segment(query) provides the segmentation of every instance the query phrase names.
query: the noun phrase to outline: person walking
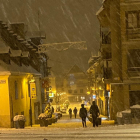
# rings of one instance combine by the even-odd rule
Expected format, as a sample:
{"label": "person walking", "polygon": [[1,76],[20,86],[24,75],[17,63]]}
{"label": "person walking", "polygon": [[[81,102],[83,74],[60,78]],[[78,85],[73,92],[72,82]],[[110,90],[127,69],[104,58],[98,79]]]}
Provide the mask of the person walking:
{"label": "person walking", "polygon": [[72,109],[70,107],[69,111],[69,115],[71,119],[72,117]]}
{"label": "person walking", "polygon": [[84,104],[81,104],[81,107],[79,113],[80,118],[81,116],[82,122],[83,127],[87,127],[86,124],[87,111],[85,107],[84,109]]}
{"label": "person walking", "polygon": [[91,106],[90,109],[90,113],[92,116],[93,123],[93,127],[95,127],[95,124],[98,128],[98,120],[97,119],[100,114],[99,109],[95,102],[96,101],[93,101]]}
{"label": "person walking", "polygon": [[75,107],[73,111],[73,112],[75,116],[75,119],[78,111],[76,107]]}

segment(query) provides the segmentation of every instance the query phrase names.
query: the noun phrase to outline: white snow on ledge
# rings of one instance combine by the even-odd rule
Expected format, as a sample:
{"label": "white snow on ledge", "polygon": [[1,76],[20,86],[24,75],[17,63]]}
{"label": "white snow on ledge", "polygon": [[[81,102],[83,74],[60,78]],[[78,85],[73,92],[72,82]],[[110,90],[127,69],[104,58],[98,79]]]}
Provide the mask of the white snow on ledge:
{"label": "white snow on ledge", "polygon": [[134,105],[129,108],[140,108],[140,105]]}
{"label": "white snow on ledge", "polygon": [[129,109],[122,111],[122,113],[131,113],[131,110]]}

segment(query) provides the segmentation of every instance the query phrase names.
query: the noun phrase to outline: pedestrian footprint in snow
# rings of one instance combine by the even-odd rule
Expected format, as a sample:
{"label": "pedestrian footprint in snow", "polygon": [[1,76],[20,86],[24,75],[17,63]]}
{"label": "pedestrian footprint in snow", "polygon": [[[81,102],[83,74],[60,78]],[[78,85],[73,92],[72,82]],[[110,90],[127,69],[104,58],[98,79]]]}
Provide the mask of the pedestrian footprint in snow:
{"label": "pedestrian footprint in snow", "polygon": [[79,116],[81,117],[82,121],[82,123],[83,127],[87,127],[86,124],[87,111],[85,107],[84,109],[84,104],[81,104],[82,109],[81,107],[80,109]]}

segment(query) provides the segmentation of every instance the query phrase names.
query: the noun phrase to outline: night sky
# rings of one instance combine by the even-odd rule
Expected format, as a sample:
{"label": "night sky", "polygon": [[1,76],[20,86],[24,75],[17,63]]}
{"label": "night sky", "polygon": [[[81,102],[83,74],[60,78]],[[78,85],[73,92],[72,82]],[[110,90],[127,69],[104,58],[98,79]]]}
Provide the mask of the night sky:
{"label": "night sky", "polygon": [[[84,71],[86,71],[88,67],[88,60],[91,54],[97,54],[99,47],[99,32],[100,34],[99,24],[98,20],[96,16],[96,13],[99,9],[101,5],[101,0],[0,0],[0,15],[1,19],[9,23],[16,22],[23,22],[27,25],[26,30],[31,31],[42,30],[46,32],[46,40],[42,41],[45,43],[54,43],[69,42],[86,41],[88,47],[87,51],[83,50],[84,51],[74,49],[70,49],[65,51],[58,51],[54,50],[48,51],[49,59],[49,65],[52,66],[52,70],[56,76],[64,75],[75,63]],[[38,27],[40,23],[40,28]],[[39,17],[38,15],[39,12]]]}

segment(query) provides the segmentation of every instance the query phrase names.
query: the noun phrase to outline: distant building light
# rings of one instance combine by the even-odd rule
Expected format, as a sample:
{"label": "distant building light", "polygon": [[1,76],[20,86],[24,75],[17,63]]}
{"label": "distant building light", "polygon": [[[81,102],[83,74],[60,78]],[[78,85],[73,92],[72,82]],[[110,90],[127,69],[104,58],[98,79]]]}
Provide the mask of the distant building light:
{"label": "distant building light", "polygon": [[93,99],[96,99],[96,95],[93,95]]}
{"label": "distant building light", "polygon": [[54,93],[49,93],[49,97],[54,97]]}
{"label": "distant building light", "polygon": [[108,97],[110,97],[110,92],[108,92]]}

